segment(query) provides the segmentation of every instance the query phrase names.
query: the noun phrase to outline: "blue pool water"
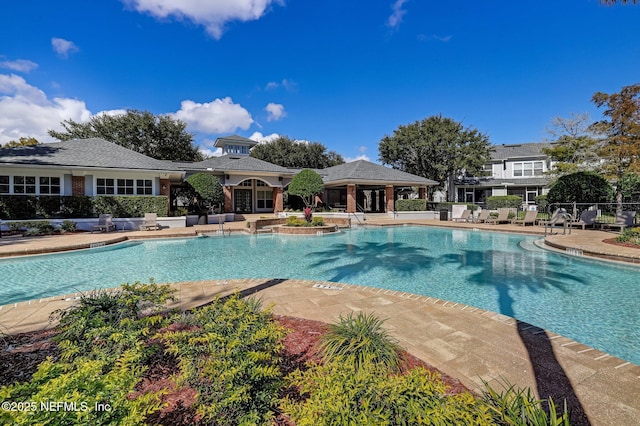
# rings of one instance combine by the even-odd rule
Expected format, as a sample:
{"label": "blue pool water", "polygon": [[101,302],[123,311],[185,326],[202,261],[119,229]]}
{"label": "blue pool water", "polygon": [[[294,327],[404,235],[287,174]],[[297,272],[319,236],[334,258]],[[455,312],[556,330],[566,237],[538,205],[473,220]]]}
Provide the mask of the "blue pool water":
{"label": "blue pool water", "polygon": [[640,299],[640,269],[632,266],[611,266],[603,263],[564,256],[535,248],[533,241],[537,238],[497,233],[404,226],[406,227],[362,228],[321,237],[308,237],[275,235],[214,237],[139,242],[69,253],[0,260],[0,305],[21,301],[153,279],[158,283],[189,280],[239,278],[298,278],[341,282],[393,289],[454,301],[502,313],[566,336],[640,365],[640,311],[637,306]]}

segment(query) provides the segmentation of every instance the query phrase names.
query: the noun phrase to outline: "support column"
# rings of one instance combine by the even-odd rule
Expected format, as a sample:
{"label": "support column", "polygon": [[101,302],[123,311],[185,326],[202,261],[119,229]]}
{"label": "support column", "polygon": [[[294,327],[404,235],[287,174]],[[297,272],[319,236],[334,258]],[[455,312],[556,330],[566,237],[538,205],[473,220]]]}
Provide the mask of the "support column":
{"label": "support column", "polygon": [[75,196],[84,196],[85,194],[85,177],[83,176],[72,176],[72,195]]}
{"label": "support column", "polygon": [[159,190],[160,196],[166,196],[167,198],[167,215],[171,214],[170,213],[171,208],[170,199],[170,180],[168,179],[160,179],[160,186]]}
{"label": "support column", "polygon": [[387,185],[385,188],[386,210],[388,212],[393,212],[395,209],[395,198],[394,189],[393,185]]}
{"label": "support column", "polygon": [[347,187],[347,213],[356,213],[357,209],[356,208],[356,185],[354,184],[348,184]]}
{"label": "support column", "polygon": [[223,186],[224,198],[224,213],[228,213],[232,212],[232,188],[228,186]]}
{"label": "support column", "polygon": [[272,192],[273,196],[274,213],[282,212],[283,210],[283,189],[278,187],[274,187]]}

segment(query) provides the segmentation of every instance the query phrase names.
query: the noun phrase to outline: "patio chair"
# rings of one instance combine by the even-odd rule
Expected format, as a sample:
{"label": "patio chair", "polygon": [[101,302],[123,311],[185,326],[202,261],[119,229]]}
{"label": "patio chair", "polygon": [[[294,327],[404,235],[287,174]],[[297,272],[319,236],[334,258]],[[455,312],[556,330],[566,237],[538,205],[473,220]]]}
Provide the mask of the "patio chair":
{"label": "patio chair", "polygon": [[99,216],[98,225],[94,225],[92,228],[92,232],[94,231],[109,232],[116,229],[116,225],[112,221],[112,214],[100,214]]}
{"label": "patio chair", "polygon": [[468,222],[472,219],[471,216],[471,210],[466,209],[462,211],[461,217],[457,218],[453,218],[451,219],[452,221],[461,222]]}
{"label": "patio chair", "polygon": [[584,210],[581,214],[579,220],[572,221],[567,224],[571,227],[581,227],[584,231],[587,226],[594,227],[596,222],[597,212],[596,210]]}
{"label": "patio chair", "polygon": [[472,218],[472,221],[475,223],[485,223],[489,218],[490,212],[488,209],[485,209],[481,210],[477,218]]}
{"label": "patio chair", "polygon": [[511,224],[520,224],[524,226],[529,225],[527,224],[535,225],[536,220],[538,212],[534,210],[527,210],[525,216],[523,219],[515,219],[511,221]]}
{"label": "patio chair", "polygon": [[547,226],[551,227],[556,226],[564,226],[566,220],[567,214],[567,210],[563,208],[559,208],[555,210],[550,219],[546,220],[541,219],[537,220],[537,224],[543,226],[547,227]]}
{"label": "patio chair", "polygon": [[601,225],[602,229],[606,229],[617,228],[622,231],[627,227],[633,226],[635,221],[636,211],[623,211],[619,214],[616,214],[615,223],[604,223]]}
{"label": "patio chair", "polygon": [[508,216],[510,212],[510,208],[499,208],[498,211],[498,217],[496,218],[489,218],[484,222],[488,224],[493,224],[508,223],[509,221]]}
{"label": "patio chair", "polygon": [[145,213],[145,216],[143,224],[143,228],[146,230],[156,230],[160,229],[160,227],[157,221],[157,213]]}

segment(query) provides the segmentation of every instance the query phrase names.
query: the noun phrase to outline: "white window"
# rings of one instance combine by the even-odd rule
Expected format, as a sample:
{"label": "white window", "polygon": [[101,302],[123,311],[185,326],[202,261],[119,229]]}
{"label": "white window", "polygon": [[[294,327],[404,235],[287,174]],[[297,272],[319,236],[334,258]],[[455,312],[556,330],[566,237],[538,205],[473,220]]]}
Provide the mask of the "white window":
{"label": "white window", "polygon": [[10,177],[8,176],[0,176],[0,194],[6,194],[10,193]]}
{"label": "white window", "polygon": [[152,188],[152,180],[147,180],[140,179],[136,180],[136,194],[139,195],[153,195]]}
{"label": "white window", "polygon": [[14,194],[36,194],[36,180],[35,176],[14,176]]}
{"label": "white window", "polygon": [[56,195],[60,194],[60,177],[39,177],[39,193],[48,195],[53,194],[51,195]]}
{"label": "white window", "polygon": [[97,195],[111,195],[115,194],[115,180],[113,179],[97,178]]}
{"label": "white window", "polygon": [[262,209],[272,209],[273,207],[273,200],[272,191],[268,190],[270,191],[257,191],[257,208]]}
{"label": "white window", "polygon": [[248,155],[249,153],[249,148],[248,146],[238,145],[225,145],[225,150],[227,154],[241,154]]}
{"label": "white window", "polygon": [[542,176],[544,172],[543,167],[544,161],[531,161],[529,162],[519,162],[513,163],[513,177],[521,177]]}
{"label": "white window", "polygon": [[134,180],[132,179],[118,179],[117,182],[117,191],[118,195],[133,195],[134,193]]}

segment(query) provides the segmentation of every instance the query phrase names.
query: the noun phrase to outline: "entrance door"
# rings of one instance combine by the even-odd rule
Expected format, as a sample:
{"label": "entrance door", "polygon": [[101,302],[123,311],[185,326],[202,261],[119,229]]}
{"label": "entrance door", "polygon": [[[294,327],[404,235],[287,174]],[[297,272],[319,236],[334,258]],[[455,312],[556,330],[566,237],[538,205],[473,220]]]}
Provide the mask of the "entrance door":
{"label": "entrance door", "polygon": [[234,211],[240,213],[252,213],[252,189],[235,189],[234,194],[234,202],[235,206]]}

